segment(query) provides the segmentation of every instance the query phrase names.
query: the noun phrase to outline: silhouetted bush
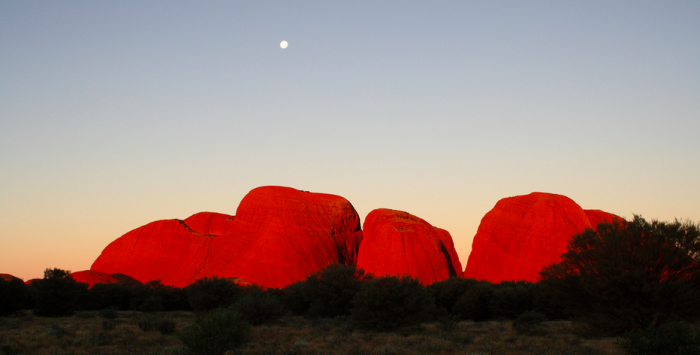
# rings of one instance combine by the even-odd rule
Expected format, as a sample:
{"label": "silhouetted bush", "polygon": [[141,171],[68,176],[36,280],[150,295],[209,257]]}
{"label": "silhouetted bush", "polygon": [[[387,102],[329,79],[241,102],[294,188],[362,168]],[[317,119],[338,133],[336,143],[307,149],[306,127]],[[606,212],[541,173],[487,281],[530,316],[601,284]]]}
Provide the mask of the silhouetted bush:
{"label": "silhouetted bush", "polygon": [[486,281],[479,281],[475,286],[466,290],[459,298],[453,307],[453,312],[458,315],[463,319],[470,319],[476,321],[483,321],[491,319],[492,315],[489,306],[495,289],[494,285]]}
{"label": "silhouetted bush", "polygon": [[521,281],[516,282],[504,281],[494,287],[494,291],[489,301],[489,310],[493,318],[500,319],[506,318],[509,319],[515,319],[519,315],[534,308],[534,295],[532,283]]}
{"label": "silhouetted bush", "polygon": [[435,301],[436,306],[443,309],[450,314],[454,313],[453,308],[461,296],[468,290],[475,287],[480,282],[474,279],[468,279],[456,277],[452,277],[445,280],[428,285],[427,289],[430,293]]}
{"label": "silhouetted bush", "polygon": [[700,338],[695,330],[687,325],[673,322],[656,327],[650,327],[644,330],[637,330],[630,332],[624,334],[619,344],[622,349],[631,355],[696,355],[700,354]]}
{"label": "silhouetted bush", "polygon": [[92,286],[88,291],[88,309],[98,310],[110,308],[117,310],[126,310],[130,309],[130,303],[132,290],[132,286],[121,282],[114,283],[99,283]]}
{"label": "silhouetted bush", "polygon": [[251,292],[239,298],[231,307],[234,310],[241,314],[243,318],[252,325],[259,325],[273,322],[282,317],[286,313],[280,301],[270,294],[263,292]]}
{"label": "silhouetted bush", "polygon": [[563,254],[561,262],[547,267],[541,272],[544,289],[549,292],[549,296],[561,303],[565,311],[582,323],[584,332],[588,335],[614,335],[672,321],[697,321],[700,317],[700,230],[696,224],[679,222],[667,223],[655,221],[649,222],[636,215],[633,221],[598,225],[596,232],[590,229],[573,237],[569,243],[567,253]]}
{"label": "silhouetted bush", "polygon": [[361,288],[354,297],[351,318],[353,324],[360,328],[380,330],[390,330],[402,327],[411,326],[430,319],[434,315],[436,308],[433,300],[429,292],[418,280],[408,276],[400,278],[391,276],[377,278],[361,284]]}
{"label": "silhouetted bush", "polygon": [[522,334],[534,335],[543,333],[542,323],[547,320],[545,316],[535,311],[526,311],[520,315],[513,321],[512,326],[517,333]]}
{"label": "silhouetted bush", "polygon": [[25,305],[25,301],[28,296],[28,293],[25,285],[21,279],[13,279],[9,281],[0,278],[0,316],[6,316],[14,312],[22,309]]}
{"label": "silhouetted bush", "polygon": [[305,314],[308,310],[310,306],[310,301],[306,299],[305,294],[307,293],[306,288],[308,287],[308,283],[304,280],[290,284],[284,289],[285,293],[282,299],[283,304],[286,310],[290,311],[295,315],[301,315]]}
{"label": "silhouetted bush", "polygon": [[189,350],[195,354],[210,355],[219,355],[224,353],[229,350],[239,348],[249,341],[250,337],[251,327],[243,318],[239,313],[229,308],[219,308],[206,313],[178,334],[178,337]]}
{"label": "silhouetted bush", "polygon": [[139,308],[144,311],[154,311],[191,310],[185,290],[177,287],[163,285],[160,280],[152,280],[143,285],[148,288],[144,302]]}
{"label": "silhouetted bush", "polygon": [[54,317],[61,316],[71,316],[77,308],[87,300],[88,290],[87,292],[88,284],[75,282],[70,276],[70,272],[56,268],[45,270],[43,279],[35,281],[30,285],[35,291],[36,298],[34,311],[37,315]]}
{"label": "silhouetted bush", "polygon": [[233,304],[240,295],[244,292],[243,288],[237,285],[234,281],[224,278],[219,278],[215,276],[211,278],[205,277],[198,280],[184,289],[189,303],[194,311],[201,312],[212,310],[218,308],[223,308],[228,307]]}
{"label": "silhouetted bush", "polygon": [[161,334],[166,335],[170,335],[174,333],[176,329],[176,326],[174,321],[166,318],[167,319],[161,319],[156,322],[155,327]]}
{"label": "silhouetted bush", "polygon": [[438,326],[441,331],[449,333],[456,329],[458,323],[459,317],[456,315],[446,314],[442,314],[438,319]]}
{"label": "silhouetted bush", "polygon": [[143,331],[147,332],[152,330],[156,327],[156,322],[154,318],[150,316],[138,320],[137,323],[138,327]]}
{"label": "silhouetted bush", "polygon": [[372,276],[366,273],[361,269],[357,269],[355,265],[331,264],[307,277],[306,282],[306,286],[303,290],[303,297],[309,304],[308,312],[309,316],[331,317],[342,315],[349,315],[352,308],[352,301],[361,286],[361,283],[371,280]]}

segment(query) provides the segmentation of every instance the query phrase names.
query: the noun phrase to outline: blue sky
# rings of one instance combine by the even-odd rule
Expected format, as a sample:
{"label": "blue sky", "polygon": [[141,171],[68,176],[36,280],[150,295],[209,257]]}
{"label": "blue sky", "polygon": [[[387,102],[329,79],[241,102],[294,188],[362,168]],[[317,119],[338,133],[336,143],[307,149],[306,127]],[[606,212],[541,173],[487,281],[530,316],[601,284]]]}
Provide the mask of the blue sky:
{"label": "blue sky", "polygon": [[[183,218],[202,210],[234,214],[240,199],[255,186],[278,185],[340,195],[352,202],[363,219],[375,207],[405,210],[451,232],[464,268],[479,221],[501,198],[541,191],[567,195],[583,207],[601,209],[629,218],[634,212],[647,218],[700,220],[700,3],[694,1],[489,2],[485,1],[403,2],[170,2],[8,1],[0,3],[0,234],[0,270],[24,278],[40,277],[45,267],[86,270],[108,243],[134,228],[158,219]],[[279,41],[288,40],[289,48],[280,49]]]}

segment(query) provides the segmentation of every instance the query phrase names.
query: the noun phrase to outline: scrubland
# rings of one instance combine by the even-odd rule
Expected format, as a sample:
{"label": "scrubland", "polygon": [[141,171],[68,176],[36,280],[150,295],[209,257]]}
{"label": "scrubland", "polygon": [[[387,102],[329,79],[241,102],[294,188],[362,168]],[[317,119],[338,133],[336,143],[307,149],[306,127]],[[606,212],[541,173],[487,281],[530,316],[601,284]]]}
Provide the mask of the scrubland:
{"label": "scrubland", "polygon": [[[452,323],[426,323],[389,332],[378,332],[353,329],[346,317],[314,320],[296,316],[285,316],[272,324],[253,327],[250,342],[238,350],[231,350],[228,354],[378,354],[558,354],[625,354],[618,347],[616,338],[585,339],[576,335],[571,322],[565,321],[546,322],[533,334],[520,334],[512,329],[512,321],[488,321],[482,322],[464,321]],[[196,320],[194,312],[161,312],[153,314],[135,311],[118,311],[114,319],[103,318],[99,311],[77,312],[73,317],[53,318],[36,317],[29,312],[20,312],[10,317],[0,318],[0,354],[37,354],[41,355],[76,354],[186,354],[187,350],[176,336],[177,332]],[[174,325],[173,333],[167,330],[163,333],[156,326],[148,330],[147,324],[158,324],[159,320],[167,320]]]}

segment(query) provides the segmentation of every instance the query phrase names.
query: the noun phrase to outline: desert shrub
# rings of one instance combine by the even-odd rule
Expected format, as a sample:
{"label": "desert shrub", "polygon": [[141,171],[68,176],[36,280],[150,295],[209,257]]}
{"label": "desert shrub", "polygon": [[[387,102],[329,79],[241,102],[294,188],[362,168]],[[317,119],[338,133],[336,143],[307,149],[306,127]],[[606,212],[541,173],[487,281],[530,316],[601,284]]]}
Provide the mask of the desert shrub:
{"label": "desert shrub", "polygon": [[176,329],[176,325],[174,321],[170,319],[164,318],[166,319],[161,319],[157,321],[156,322],[155,327],[161,334],[166,335],[170,335],[174,333]]}
{"label": "desert shrub", "polygon": [[459,320],[458,316],[449,314],[442,314],[438,319],[438,328],[443,332],[449,333],[455,330],[457,326]]}
{"label": "desert shrub", "polygon": [[632,331],[624,334],[619,342],[620,347],[630,355],[696,355],[700,354],[700,338],[696,332],[686,324],[672,322],[674,323],[667,323],[657,327],[650,327],[646,329]]}
{"label": "desert shrub", "polygon": [[93,318],[97,315],[94,312],[90,311],[76,311],[75,313],[74,311],[74,316],[80,319],[88,319]]}
{"label": "desert shrub", "polygon": [[546,317],[542,314],[535,311],[526,311],[520,315],[513,321],[512,326],[515,331],[520,334],[536,335],[543,333],[542,323],[546,321]]}
{"label": "desert shrub", "polygon": [[160,280],[152,280],[143,285],[146,287],[144,302],[139,307],[140,310],[153,312],[154,311],[191,310],[186,294],[184,290],[176,287],[163,285]]}
{"label": "desert shrub", "polygon": [[476,321],[483,321],[491,319],[492,317],[489,307],[490,301],[494,291],[494,285],[486,281],[479,281],[475,286],[464,292],[453,306],[453,312],[458,315],[463,319],[470,319]]}
{"label": "desert shrub", "polygon": [[137,310],[144,312],[150,312],[152,313],[162,311],[164,310],[162,297],[154,294],[150,294],[152,295],[147,296],[145,300],[138,306]]}
{"label": "desert shrub", "polygon": [[250,337],[251,327],[243,318],[241,314],[229,308],[219,308],[208,312],[199,318],[192,324],[188,326],[179,333],[178,337],[189,350],[195,354],[210,355],[217,355],[225,353],[226,351],[240,347],[249,341]]}
{"label": "desert shrub", "polygon": [[479,282],[474,279],[468,279],[456,277],[452,277],[445,280],[428,285],[427,289],[434,299],[437,307],[443,309],[450,314],[454,313],[453,308],[460,297],[468,290],[476,286]]}
{"label": "desert shrub", "polygon": [[88,291],[88,308],[95,310],[110,308],[120,310],[128,310],[130,307],[130,302],[132,290],[132,286],[121,282],[114,283],[99,283],[92,286]]}
{"label": "desert shrub", "polygon": [[311,302],[307,300],[305,296],[308,285],[307,281],[300,281],[291,284],[286,287],[284,296],[282,297],[282,301],[285,308],[286,309],[291,312],[295,315],[301,315],[305,314],[308,310]]}
{"label": "desert shrub", "polygon": [[25,304],[25,300],[28,296],[25,284],[19,279],[13,279],[9,281],[0,278],[0,316],[6,316],[23,308]]}
{"label": "desert shrub", "polygon": [[113,309],[108,309],[110,308],[106,309],[103,309],[99,311],[99,315],[101,318],[110,319],[116,319],[118,315],[117,311]]}
{"label": "desert shrub", "polygon": [[52,324],[48,327],[47,332],[48,334],[59,339],[66,337],[70,337],[71,338],[75,336],[75,333],[64,327],[60,325],[56,324]]}
{"label": "desert shrub", "polygon": [[153,280],[141,285],[136,285],[130,286],[129,303],[129,308],[135,310],[147,312],[153,312],[179,310],[192,310],[186,296],[186,292],[182,289],[176,287],[163,285],[160,280]]}
{"label": "desert shrub", "polygon": [[138,327],[143,331],[147,332],[155,329],[156,325],[156,321],[153,317],[149,316],[138,320],[137,323]]}
{"label": "desert shrub", "polygon": [[353,299],[353,307],[351,315],[351,320],[354,325],[361,328],[380,330],[389,330],[414,325],[431,318],[436,309],[434,302],[430,294],[420,281],[409,276],[400,278],[392,276],[376,278],[363,284]]}
{"label": "desert shrub", "polygon": [[251,292],[239,298],[231,307],[234,310],[241,314],[243,318],[252,325],[259,325],[273,322],[282,317],[286,313],[280,301],[270,294],[263,292]]}
{"label": "desert shrub", "polygon": [[102,322],[102,329],[105,331],[110,331],[115,329],[117,324],[117,321],[113,319],[104,319]]}
{"label": "desert shrub", "polygon": [[205,277],[198,280],[184,289],[189,303],[193,310],[197,312],[203,312],[215,309],[228,307],[234,303],[238,297],[245,291],[233,281],[228,279],[215,276],[211,278]]}
{"label": "desert shrub", "polygon": [[371,279],[371,275],[367,274],[361,269],[357,269],[355,265],[336,264],[329,265],[307,277],[303,296],[309,303],[308,313],[310,316],[331,317],[350,314],[352,307],[352,301],[356,294],[360,290],[361,283]]}
{"label": "desert shrub", "polygon": [[534,294],[533,290],[532,283],[521,281],[516,282],[504,281],[494,287],[493,293],[489,301],[489,310],[493,318],[501,319],[503,318],[514,319],[524,312],[533,309]]}
{"label": "desert shrub", "polygon": [[88,284],[83,283],[79,283],[70,277],[70,272],[56,268],[45,270],[43,279],[35,281],[31,285],[34,290],[36,295],[34,312],[38,315],[52,317],[71,316],[82,302],[87,299],[87,290]]}
{"label": "desert shrub", "polygon": [[656,221],[649,222],[636,215],[633,221],[599,225],[596,231],[590,229],[573,237],[569,243],[567,253],[562,255],[562,262],[543,268],[541,281],[551,297],[561,303],[565,312],[581,322],[583,331],[588,335],[616,335],[629,331],[674,321],[695,321],[700,319],[700,228],[695,224],[688,222],[665,223]]}

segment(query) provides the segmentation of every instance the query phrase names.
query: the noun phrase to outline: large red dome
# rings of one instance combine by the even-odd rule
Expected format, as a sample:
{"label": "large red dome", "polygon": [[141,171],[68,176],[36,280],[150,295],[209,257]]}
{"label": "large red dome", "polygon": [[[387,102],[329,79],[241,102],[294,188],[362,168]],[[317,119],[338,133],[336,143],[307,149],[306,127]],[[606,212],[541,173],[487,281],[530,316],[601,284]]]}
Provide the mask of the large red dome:
{"label": "large red dome", "polygon": [[409,275],[419,278],[424,284],[429,284],[446,279],[452,276],[462,276],[461,265],[455,250],[451,236],[447,231],[434,227],[424,220],[404,212],[387,209],[376,209],[369,213],[364,222],[363,237],[358,257],[357,266],[376,276],[394,275],[398,276]]}

